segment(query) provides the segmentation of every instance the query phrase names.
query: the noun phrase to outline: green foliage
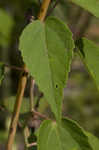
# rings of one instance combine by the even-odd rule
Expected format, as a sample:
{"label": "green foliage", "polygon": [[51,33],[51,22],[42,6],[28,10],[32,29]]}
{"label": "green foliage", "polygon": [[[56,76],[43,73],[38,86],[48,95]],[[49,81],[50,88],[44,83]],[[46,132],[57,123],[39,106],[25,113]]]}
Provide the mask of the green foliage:
{"label": "green foliage", "polygon": [[23,58],[26,63],[28,68],[29,68],[31,74],[34,78],[35,79],[37,84],[38,84],[41,91],[44,92],[44,95],[51,107],[56,117],[56,118],[60,120],[61,116],[61,107],[63,96],[62,98],[63,92],[63,88],[65,87],[66,81],[68,77],[68,73],[69,73],[72,56],[72,51],[74,47],[73,41],[72,39],[72,35],[67,26],[55,18],[49,18],[45,23],[45,25],[39,21],[35,21],[27,26],[24,30],[21,36],[20,41],[20,48],[22,52]]}
{"label": "green foliage", "polygon": [[[43,114],[31,116],[34,115],[28,111],[30,111],[29,100],[26,98],[24,98],[21,109],[20,113],[21,113],[19,120],[22,129],[26,126],[31,129],[30,136],[27,138],[29,143],[30,144],[37,141],[37,145],[37,146],[33,147],[27,148],[32,150],[37,149],[38,146],[38,150],[93,150],[98,150],[99,144],[99,140],[95,137],[89,133],[86,133],[78,124],[71,120],[67,119],[62,119],[62,109],[63,91],[67,82],[69,73],[71,68],[71,64],[73,55],[73,50],[75,47],[71,32],[66,24],[65,24],[56,18],[52,17],[48,17],[50,18],[45,19],[45,23],[38,20],[35,20],[31,23],[23,30],[20,40],[19,49],[21,50],[23,59],[30,73],[35,80],[41,92],[43,92],[44,96],[40,101],[38,111],[43,112],[45,108],[49,104],[53,113],[54,113],[56,119],[55,121],[49,120],[44,121],[41,125],[41,127],[37,130],[36,135],[34,130],[38,127],[41,121],[38,116]],[[84,38],[77,41],[76,45],[80,51],[78,52],[91,75],[94,79],[99,90],[99,73],[98,69],[99,63],[99,46],[95,45],[96,44]],[[0,46],[7,46],[10,40],[11,29],[12,29],[14,23],[12,17],[5,12],[4,10],[0,9],[0,20],[2,20],[0,23]],[[99,17],[99,8],[98,10],[99,0],[70,0],[74,3],[84,8],[93,14],[94,16]],[[16,11],[15,18],[16,22],[24,18],[23,16],[25,9],[27,9],[29,5],[27,5],[27,1],[25,0],[23,6],[23,1],[19,2],[20,1],[16,0],[12,2],[12,6],[16,5],[14,11]],[[65,21],[66,18],[65,13],[68,14],[68,7],[69,5],[68,1],[62,0],[61,5],[56,8],[56,12],[54,12],[57,16],[61,18]],[[40,5],[37,0],[29,0],[29,4],[31,5],[34,12],[30,12],[29,17],[26,21],[24,25],[22,23],[22,27],[25,26],[31,17],[31,15],[37,17]],[[12,113],[15,102],[15,97],[11,97],[2,102],[4,105],[10,113],[11,111]],[[4,64],[0,62],[0,84],[4,77]],[[5,142],[7,135],[4,131],[0,131],[0,142]],[[81,110],[81,103],[84,104],[80,98],[80,102],[76,106],[77,109]],[[17,13],[19,13],[19,20],[17,18]],[[82,15],[77,14],[78,18]],[[74,106],[73,101],[72,103],[72,109]],[[51,5],[50,9],[53,3],[52,1]],[[0,110],[3,110],[2,106]],[[7,0],[7,4],[9,3]],[[18,6],[20,9],[18,10]],[[20,15],[22,11],[21,16]]]}
{"label": "green foliage", "polygon": [[98,46],[93,42],[85,38],[83,38],[83,39],[77,42],[77,44],[80,50],[80,55],[84,63],[87,67],[89,72],[90,72],[91,75],[94,79],[99,90],[99,69],[98,71],[99,63],[99,46]]}
{"label": "green foliage", "polygon": [[86,133],[87,137],[88,135],[88,140],[90,144],[91,145],[93,150],[98,150],[99,148],[99,139],[90,133]]}
{"label": "green foliage", "polygon": [[0,45],[5,46],[7,46],[10,39],[11,30],[14,24],[12,17],[9,15],[8,15],[6,11],[2,9],[0,9],[0,20],[3,20],[1,21],[0,22]]}
{"label": "green foliage", "polygon": [[88,138],[87,137],[84,133],[83,131],[75,122],[68,119],[62,119],[62,121],[60,125],[57,124],[57,123],[50,120],[44,121],[39,130],[38,137],[38,150],[45,150],[43,149],[50,150],[50,149],[57,150],[92,150],[92,149],[89,144],[88,142]]}
{"label": "green foliage", "polygon": [[92,13],[93,15],[99,18],[99,1],[97,0],[71,0],[71,1],[80,6]]}

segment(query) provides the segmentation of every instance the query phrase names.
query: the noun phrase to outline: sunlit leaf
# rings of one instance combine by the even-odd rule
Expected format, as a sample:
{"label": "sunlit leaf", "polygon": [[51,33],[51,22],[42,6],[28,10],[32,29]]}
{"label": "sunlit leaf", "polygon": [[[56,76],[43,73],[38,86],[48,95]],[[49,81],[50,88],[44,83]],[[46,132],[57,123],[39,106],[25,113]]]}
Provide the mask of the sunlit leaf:
{"label": "sunlit leaf", "polygon": [[38,137],[38,150],[92,150],[92,149],[89,144],[88,142],[88,138],[87,137],[84,133],[83,131],[75,122],[68,119],[63,119],[61,124],[59,126],[57,123],[50,120],[44,121],[39,130]]}
{"label": "sunlit leaf", "polygon": [[49,18],[45,23],[45,24],[37,20],[27,26],[24,30],[21,36],[20,41],[20,50],[22,51],[22,55],[25,62],[31,74],[34,78],[40,89],[43,92],[46,99],[50,105],[52,110],[55,114],[56,118],[60,120],[61,116],[61,107],[63,96],[63,89],[65,86],[66,82],[68,78],[68,73],[69,73],[72,56],[72,51],[74,47],[74,44],[72,38],[72,34],[69,30],[67,26],[63,23],[55,18]]}
{"label": "sunlit leaf", "polygon": [[86,133],[87,137],[88,135],[88,140],[93,149],[94,150],[98,150],[99,148],[99,139],[90,133]]}

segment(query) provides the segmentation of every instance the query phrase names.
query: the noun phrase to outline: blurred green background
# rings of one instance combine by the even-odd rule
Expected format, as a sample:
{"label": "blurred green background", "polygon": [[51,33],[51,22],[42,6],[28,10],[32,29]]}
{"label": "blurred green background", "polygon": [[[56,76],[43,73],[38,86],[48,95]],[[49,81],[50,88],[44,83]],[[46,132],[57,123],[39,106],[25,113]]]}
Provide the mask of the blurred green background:
{"label": "blurred green background", "polygon": [[[63,115],[75,120],[85,129],[91,132],[99,138],[99,93],[93,80],[77,54],[75,51],[74,55],[70,75],[69,73],[69,78],[67,86],[64,91],[63,111]],[[21,67],[23,63],[20,52],[18,49],[19,36],[24,28],[28,23],[29,18],[33,15],[36,20],[39,11],[40,5],[39,0],[22,0],[24,1],[16,0],[1,0],[0,3],[0,61],[11,66],[16,66]],[[73,33],[73,37],[75,40],[80,37],[85,36],[89,39],[93,40],[97,44],[99,44],[99,19],[93,16],[89,13],[81,8],[73,4],[68,0],[61,0],[57,5],[55,9],[50,13],[50,11],[54,4],[53,1],[49,9],[48,14],[56,16],[61,19],[66,23],[67,23]],[[5,77],[1,86],[0,87],[0,150],[3,150],[7,139],[8,130],[8,126],[12,110],[13,110],[13,106],[17,89],[20,72],[12,69],[6,68],[5,73]],[[24,103],[22,107],[21,113],[23,114],[29,111],[29,82],[25,94]],[[19,145],[18,150],[22,150],[24,146],[24,141],[22,137],[22,132],[18,132],[18,140]],[[44,107],[41,103],[39,110],[40,111],[49,115],[51,115],[50,110],[47,108],[48,106],[44,104]],[[17,147],[15,146],[14,149]]]}

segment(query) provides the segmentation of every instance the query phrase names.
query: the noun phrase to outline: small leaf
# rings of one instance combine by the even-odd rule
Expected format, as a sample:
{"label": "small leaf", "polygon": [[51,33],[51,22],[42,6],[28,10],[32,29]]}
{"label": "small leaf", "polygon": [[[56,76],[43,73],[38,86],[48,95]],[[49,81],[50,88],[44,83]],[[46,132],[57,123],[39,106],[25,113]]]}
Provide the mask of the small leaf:
{"label": "small leaf", "polygon": [[0,62],[0,86],[4,78],[4,69],[5,65],[4,64]]}
{"label": "small leaf", "polygon": [[22,52],[23,58],[31,74],[34,78],[40,89],[44,94],[45,98],[48,102],[50,104],[51,108],[54,113],[57,120],[60,120],[61,116],[61,108],[63,96],[63,88],[65,87],[66,81],[67,79],[72,57],[72,51],[74,47],[74,44],[72,38],[72,34],[69,30],[67,26],[60,21],[54,18],[48,18],[44,25],[42,22],[41,22],[37,20],[27,26],[24,30],[21,36],[20,41],[20,49]]}
{"label": "small leaf", "polygon": [[55,122],[49,121],[51,120],[44,121],[39,130],[38,137],[38,150],[92,150],[92,149],[89,144],[88,142],[88,138],[87,137],[84,133],[83,131],[75,122],[68,119],[63,119],[61,125],[59,125]]}
{"label": "small leaf", "polygon": [[77,45],[80,50],[80,53],[79,53],[81,57],[89,72],[93,78],[99,90],[99,46],[98,46],[93,42],[85,38],[84,38],[82,39],[78,41],[77,40]]}
{"label": "small leaf", "polygon": [[72,2],[82,7],[92,13],[94,16],[99,17],[99,0],[71,0]]}
{"label": "small leaf", "polygon": [[88,140],[93,149],[94,150],[99,150],[99,139],[90,133],[87,132],[86,135],[88,136]]}

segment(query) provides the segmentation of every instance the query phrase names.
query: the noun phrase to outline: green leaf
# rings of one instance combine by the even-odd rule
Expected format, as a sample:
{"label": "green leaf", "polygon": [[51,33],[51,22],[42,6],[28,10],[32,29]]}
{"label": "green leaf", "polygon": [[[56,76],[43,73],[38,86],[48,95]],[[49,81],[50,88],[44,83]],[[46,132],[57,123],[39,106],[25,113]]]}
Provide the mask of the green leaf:
{"label": "green leaf", "polygon": [[40,89],[43,92],[46,99],[50,105],[52,110],[56,116],[57,120],[60,120],[61,116],[61,107],[63,96],[63,89],[65,86],[68,75],[70,65],[72,57],[72,51],[74,47],[74,44],[72,38],[72,34],[69,30],[67,26],[60,21],[54,18],[48,18],[44,25],[42,22],[41,22],[37,20],[27,26],[24,30],[21,36],[20,41],[20,49],[22,52],[23,58],[31,74],[34,78]]}
{"label": "green leaf", "polygon": [[88,136],[88,140],[93,149],[94,150],[99,150],[99,139],[90,133],[87,132],[86,135]]}
{"label": "green leaf", "polygon": [[4,78],[4,71],[5,65],[4,64],[0,62],[0,86]]}
{"label": "green leaf", "polygon": [[99,0],[71,0],[72,2],[82,7],[92,13],[94,16],[99,17]]}
{"label": "green leaf", "polygon": [[7,46],[10,39],[11,30],[14,24],[14,22],[11,16],[6,13],[8,12],[4,11],[6,10],[0,9],[0,21],[1,19],[0,24],[0,44],[4,46]]}
{"label": "green leaf", "polygon": [[77,45],[80,50],[80,53],[79,53],[81,57],[89,72],[93,78],[99,90],[99,46],[98,46],[93,42],[85,38],[84,38],[82,39],[78,41],[77,40]]}
{"label": "green leaf", "polygon": [[50,120],[44,121],[41,126],[39,130],[38,137],[38,150],[92,150],[92,149],[89,144],[88,142],[88,138],[87,137],[84,133],[83,131],[75,122],[68,119],[63,119],[61,125],[59,125],[55,122],[53,122]]}

